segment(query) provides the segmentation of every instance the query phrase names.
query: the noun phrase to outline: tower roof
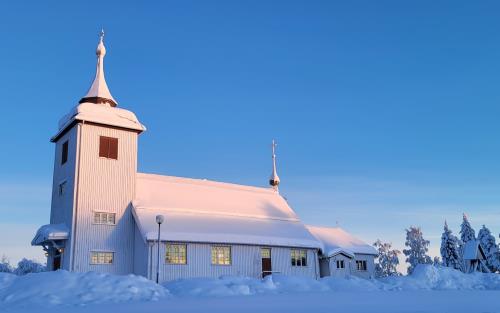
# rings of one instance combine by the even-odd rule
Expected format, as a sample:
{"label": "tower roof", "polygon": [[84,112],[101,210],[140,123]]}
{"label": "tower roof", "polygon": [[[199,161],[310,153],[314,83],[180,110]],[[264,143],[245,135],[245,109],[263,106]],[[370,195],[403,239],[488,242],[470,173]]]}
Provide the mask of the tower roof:
{"label": "tower roof", "polygon": [[83,103],[85,102],[105,105],[113,107],[117,107],[117,102],[113,97],[110,92],[105,79],[104,68],[104,57],[106,54],[106,49],[103,42],[104,38],[104,31],[102,30],[100,34],[100,39],[96,51],[97,61],[95,78],[90,88],[87,93],[78,103]]}

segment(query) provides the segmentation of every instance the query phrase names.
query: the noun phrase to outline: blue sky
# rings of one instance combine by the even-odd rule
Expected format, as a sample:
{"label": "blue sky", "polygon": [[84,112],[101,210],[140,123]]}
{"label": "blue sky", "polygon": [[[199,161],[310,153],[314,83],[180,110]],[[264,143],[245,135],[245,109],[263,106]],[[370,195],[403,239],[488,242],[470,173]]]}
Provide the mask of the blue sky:
{"label": "blue sky", "polygon": [[444,218],[458,232],[462,212],[467,212],[476,231],[484,222],[497,236],[500,231],[500,122],[500,36],[499,3],[495,1],[420,1],[412,3],[397,1],[87,1],[76,4],[52,1],[16,3],[12,1],[0,4],[0,32],[3,47],[0,51],[1,121],[0,186],[0,237],[0,252],[15,261],[22,256],[42,258],[41,249],[28,247],[36,227],[48,222],[54,146],[48,140],[56,131],[58,119],[77,103],[89,87],[95,71],[95,48],[100,27],[106,28],[106,74],[109,88],[121,107],[134,111],[149,130],[140,137],[139,171],[266,186],[270,170],[270,140],[278,140],[278,163],[283,193],[305,222],[323,225],[340,225],[369,242],[379,238],[402,248],[406,226],[419,225],[431,243],[431,252],[436,255]]}

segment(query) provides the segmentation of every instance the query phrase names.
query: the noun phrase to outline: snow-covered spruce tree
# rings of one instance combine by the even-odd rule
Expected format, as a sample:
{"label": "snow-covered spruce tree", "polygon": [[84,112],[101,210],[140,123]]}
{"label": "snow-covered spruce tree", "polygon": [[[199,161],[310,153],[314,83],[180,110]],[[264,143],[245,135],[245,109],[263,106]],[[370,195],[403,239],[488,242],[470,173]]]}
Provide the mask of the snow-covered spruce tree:
{"label": "snow-covered spruce tree", "polygon": [[446,220],[444,226],[444,231],[441,238],[441,246],[440,251],[442,259],[442,266],[449,267],[460,270],[462,269],[462,265],[460,249],[460,242],[458,238],[452,234],[452,231],[448,227]]}
{"label": "snow-covered spruce tree", "polygon": [[463,217],[463,221],[461,225],[460,236],[461,236],[461,240],[464,244],[467,242],[471,240],[475,240],[476,239],[475,234],[475,232],[470,223],[466,214],[464,212]]}
{"label": "snow-covered spruce tree", "polygon": [[470,224],[470,223],[467,216],[464,212],[463,215],[463,221],[461,225],[460,235],[459,250],[460,255],[460,259],[462,262],[461,266],[463,272],[465,269],[465,264],[463,258],[465,250],[465,244],[470,241],[476,239],[475,236],[475,231]]}
{"label": "snow-covered spruce tree", "polygon": [[499,251],[495,238],[491,233],[490,230],[483,225],[478,234],[478,239],[486,255],[486,265],[492,273],[500,270],[500,266]]}
{"label": "snow-covered spruce tree", "polygon": [[389,243],[383,243],[378,239],[373,245],[378,251],[378,261],[375,267],[375,273],[377,277],[398,276],[402,274],[397,271],[397,266],[399,265],[399,261],[398,256],[401,252],[396,249],[392,249],[392,245]]}
{"label": "snow-covered spruce tree", "polygon": [[23,258],[18,264],[16,269],[12,272],[15,274],[20,276],[25,275],[29,273],[37,273],[46,271],[46,267],[43,265],[33,260],[29,260],[25,258]]}
{"label": "snow-covered spruce tree", "polygon": [[409,249],[404,249],[403,252],[406,256],[406,262],[410,264],[408,268],[408,274],[412,274],[413,271],[418,264],[432,264],[431,258],[427,255],[428,249],[430,242],[424,239],[421,229],[418,227],[413,227],[413,226],[406,230],[406,239],[405,246],[409,247]]}
{"label": "snow-covered spruce tree", "polygon": [[12,271],[12,267],[11,267],[9,262],[6,256],[2,256],[1,260],[0,261],[0,272],[7,273],[11,273]]}

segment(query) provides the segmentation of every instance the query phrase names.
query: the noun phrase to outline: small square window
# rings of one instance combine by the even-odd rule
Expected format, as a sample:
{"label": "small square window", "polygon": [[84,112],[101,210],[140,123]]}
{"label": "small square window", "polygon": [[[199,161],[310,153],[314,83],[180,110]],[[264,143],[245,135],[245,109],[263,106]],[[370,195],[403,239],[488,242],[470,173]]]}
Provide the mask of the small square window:
{"label": "small square window", "polygon": [[215,265],[231,265],[231,248],[228,246],[212,246],[211,252],[212,264]]}
{"label": "small square window", "polygon": [[356,262],[356,266],[358,271],[367,271],[367,261],[365,260],[357,260]]}
{"label": "small square window", "polygon": [[302,249],[291,249],[291,262],[292,266],[307,266],[307,251]]}
{"label": "small square window", "polygon": [[186,244],[167,244],[166,247],[166,263],[171,264],[187,264]]}

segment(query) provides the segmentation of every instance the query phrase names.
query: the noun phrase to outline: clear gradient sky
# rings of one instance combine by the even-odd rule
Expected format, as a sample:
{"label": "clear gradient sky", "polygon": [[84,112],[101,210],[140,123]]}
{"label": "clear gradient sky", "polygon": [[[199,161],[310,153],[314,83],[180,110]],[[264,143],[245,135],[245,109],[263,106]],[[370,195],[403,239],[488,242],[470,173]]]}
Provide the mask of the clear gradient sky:
{"label": "clear gradient sky", "polygon": [[8,1],[0,3],[0,93],[1,121],[0,188],[0,252],[15,262],[23,256],[44,259],[41,249],[28,246],[37,226],[48,223],[54,148],[48,139],[56,132],[58,119],[70,110],[87,91],[95,71],[95,51],[100,27],[106,28],[106,76],[111,91],[121,107],[132,110],[149,129],[139,139],[139,171],[266,186],[271,169],[270,142],[274,137],[278,142],[278,162],[282,193],[305,222],[322,225],[339,225],[370,243],[379,238],[403,248],[405,227],[419,225],[431,243],[432,254],[437,255],[444,218],[457,233],[463,211],[468,213],[476,232],[484,222],[497,237],[500,230],[500,5],[498,1],[122,1],[82,1],[78,4],[60,1]]}

